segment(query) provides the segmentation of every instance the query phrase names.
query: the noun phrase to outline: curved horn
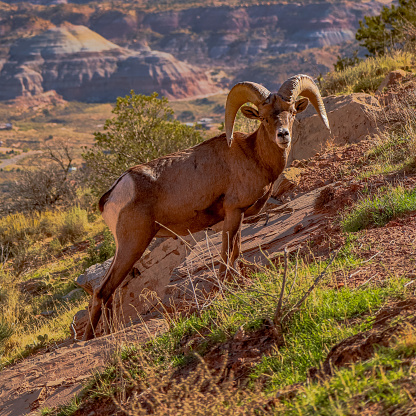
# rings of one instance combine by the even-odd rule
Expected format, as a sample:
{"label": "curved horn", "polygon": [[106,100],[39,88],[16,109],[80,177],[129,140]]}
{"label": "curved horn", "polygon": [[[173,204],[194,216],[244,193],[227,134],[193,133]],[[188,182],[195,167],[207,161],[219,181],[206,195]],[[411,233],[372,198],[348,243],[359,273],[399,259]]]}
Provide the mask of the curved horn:
{"label": "curved horn", "polygon": [[225,127],[228,146],[231,146],[233,135],[233,130],[235,117],[240,107],[247,102],[251,102],[257,106],[269,97],[270,93],[266,88],[259,84],[252,82],[240,82],[233,87],[230,91],[227,98],[225,112]]}
{"label": "curved horn", "polygon": [[294,103],[299,95],[302,95],[310,100],[326,127],[330,130],[328,119],[324,104],[318,88],[311,77],[301,74],[299,74],[290,78],[283,83],[277,94],[285,101],[290,103]]}

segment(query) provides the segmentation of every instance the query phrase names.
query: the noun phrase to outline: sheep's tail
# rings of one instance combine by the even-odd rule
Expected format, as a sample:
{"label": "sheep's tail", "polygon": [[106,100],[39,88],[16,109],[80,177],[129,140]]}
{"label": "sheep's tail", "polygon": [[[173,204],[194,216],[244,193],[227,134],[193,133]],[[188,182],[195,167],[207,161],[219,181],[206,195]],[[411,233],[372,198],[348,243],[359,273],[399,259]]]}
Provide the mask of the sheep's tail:
{"label": "sheep's tail", "polygon": [[112,192],[118,183],[128,172],[129,171],[126,171],[116,180],[108,191],[103,194],[99,201],[98,206],[99,209],[101,213],[103,212],[104,208],[104,207],[110,196]]}

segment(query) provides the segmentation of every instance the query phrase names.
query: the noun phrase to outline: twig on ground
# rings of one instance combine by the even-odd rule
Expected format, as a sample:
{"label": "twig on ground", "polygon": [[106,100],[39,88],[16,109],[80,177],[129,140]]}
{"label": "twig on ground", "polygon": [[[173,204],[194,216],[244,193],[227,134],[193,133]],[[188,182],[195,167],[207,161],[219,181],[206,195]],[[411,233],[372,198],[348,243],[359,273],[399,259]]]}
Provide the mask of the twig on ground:
{"label": "twig on ground", "polygon": [[366,263],[370,261],[377,256],[383,252],[381,251],[379,252],[378,252],[374,255],[372,256],[368,259],[360,263],[362,264]]}
{"label": "twig on ground", "polygon": [[314,289],[326,273],[327,270],[331,265],[337,256],[340,251],[342,247],[342,245],[335,253],[325,268],[322,272],[315,280],[311,286],[306,292],[303,296],[289,312],[283,317],[281,321],[281,325],[282,325],[292,317],[294,313],[298,310],[303,303]]}
{"label": "twig on ground", "polygon": [[357,290],[362,287],[369,283],[372,279],[378,275],[378,272],[377,272],[366,281],[360,285],[355,288],[354,290]]}
{"label": "twig on ground", "polygon": [[288,253],[287,248],[285,245],[284,252],[284,272],[282,281],[282,285],[280,294],[278,304],[275,311],[273,321],[276,326],[280,326],[281,324],[281,315],[282,309],[283,299],[286,283],[288,264]]}

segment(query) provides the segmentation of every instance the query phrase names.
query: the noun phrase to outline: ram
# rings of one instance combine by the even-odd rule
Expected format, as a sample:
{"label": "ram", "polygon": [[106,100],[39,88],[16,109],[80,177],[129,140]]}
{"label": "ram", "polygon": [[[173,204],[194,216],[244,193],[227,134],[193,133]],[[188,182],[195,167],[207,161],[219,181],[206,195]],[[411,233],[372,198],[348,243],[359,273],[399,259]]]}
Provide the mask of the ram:
{"label": "ram", "polygon": [[[90,311],[90,321],[83,336],[85,340],[92,338],[103,309],[107,311],[111,307],[112,295],[155,236],[184,235],[202,230],[222,221],[223,225],[220,273],[224,273],[228,267],[232,267],[240,252],[240,236],[243,217],[256,214],[263,208],[271,193],[273,184],[285,167],[291,143],[292,128],[296,114],[305,110],[310,100],[328,130],[329,126],[324,105],[317,86],[309,76],[297,75],[284,82],[278,92],[271,93],[261,85],[251,82],[242,82],[235,85],[228,94],[225,111],[225,133],[205,141],[197,146],[133,167],[126,171],[100,199],[99,206],[104,219],[114,236],[116,243],[116,253],[110,267],[93,295]],[[249,101],[259,109],[243,106],[241,112],[248,118],[261,120],[259,128],[251,134],[233,133],[233,127],[236,115],[241,106]]]}

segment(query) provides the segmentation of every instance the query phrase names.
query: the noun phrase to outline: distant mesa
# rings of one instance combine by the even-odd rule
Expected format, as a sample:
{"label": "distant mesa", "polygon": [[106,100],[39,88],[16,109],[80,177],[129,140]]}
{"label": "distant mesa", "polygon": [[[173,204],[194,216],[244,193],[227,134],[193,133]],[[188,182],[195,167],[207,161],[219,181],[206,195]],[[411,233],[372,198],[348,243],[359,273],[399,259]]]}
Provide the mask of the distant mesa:
{"label": "distant mesa", "polygon": [[58,27],[50,29],[34,37],[19,39],[10,49],[8,60],[4,64],[0,73],[0,100],[7,100],[22,96],[34,96],[53,89],[65,99],[89,102],[111,102],[133,90],[137,93],[150,94],[155,91],[170,98],[184,98],[217,92],[217,88],[207,77],[203,70],[178,60],[168,53],[153,51],[148,48],[138,51],[133,51],[120,47],[84,26],[77,26],[66,23]]}

